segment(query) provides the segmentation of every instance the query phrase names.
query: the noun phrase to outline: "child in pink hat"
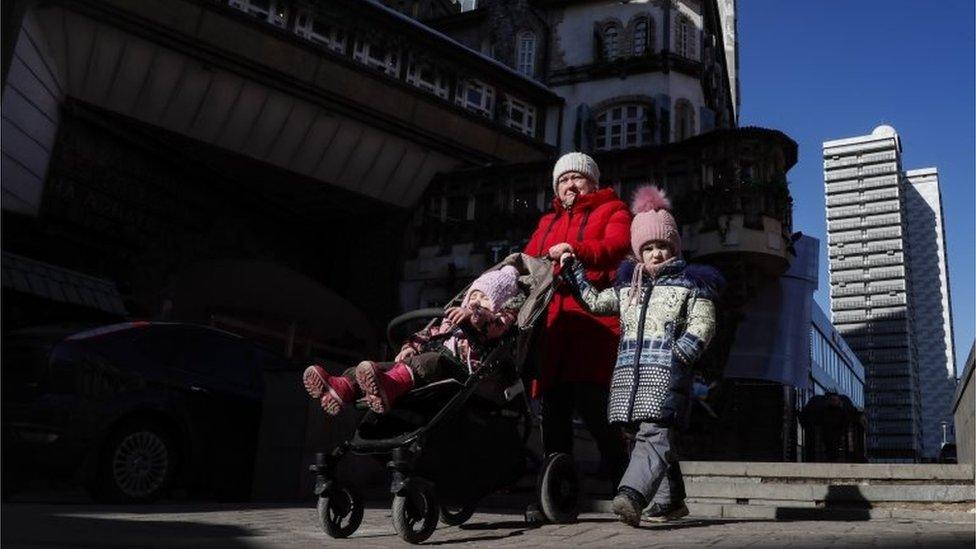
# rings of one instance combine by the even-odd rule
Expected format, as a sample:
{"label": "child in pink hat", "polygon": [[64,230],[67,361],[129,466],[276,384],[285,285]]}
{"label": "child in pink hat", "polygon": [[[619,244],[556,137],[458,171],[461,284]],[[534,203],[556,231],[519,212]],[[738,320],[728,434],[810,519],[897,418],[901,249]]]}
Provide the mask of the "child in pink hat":
{"label": "child in pink hat", "polygon": [[593,314],[620,316],[621,334],[608,405],[608,420],[634,432],[635,440],[630,459],[612,504],[612,511],[625,523],[638,527],[642,519],[661,522],[688,515],[676,446],[677,433],[687,422],[696,367],[715,332],[716,322],[715,306],[724,283],[721,274],[711,266],[690,264],[683,261],[680,233],[666,196],[658,187],[646,186],[636,192],[632,206],[631,243],[634,256],[618,266],[618,280],[614,287],[598,290],[587,278],[579,261],[561,273],[577,300]]}
{"label": "child in pink hat", "polygon": [[[303,373],[303,383],[309,395],[318,400],[328,415],[336,415],[345,406],[364,396],[373,412],[386,413],[401,395],[413,388],[477,370],[481,363],[481,357],[477,349],[471,345],[460,325],[467,323],[486,341],[501,337],[515,324],[519,309],[525,298],[518,283],[518,272],[513,266],[505,266],[500,269],[484,273],[472,283],[460,306],[449,308],[442,321],[409,337],[392,363],[363,362],[337,376],[329,375],[321,365],[310,365]],[[434,336],[450,334],[443,342],[443,346],[455,359],[467,366],[467,372],[457,372],[457,364],[437,350],[425,351],[424,347]]]}

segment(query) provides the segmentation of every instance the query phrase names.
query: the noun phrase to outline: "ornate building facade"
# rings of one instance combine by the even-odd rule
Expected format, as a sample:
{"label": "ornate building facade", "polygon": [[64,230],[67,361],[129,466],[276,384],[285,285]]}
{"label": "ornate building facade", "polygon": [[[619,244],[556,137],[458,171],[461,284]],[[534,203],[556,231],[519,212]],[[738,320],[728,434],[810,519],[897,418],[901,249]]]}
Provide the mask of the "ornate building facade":
{"label": "ornate building facade", "polygon": [[656,0],[641,3],[483,0],[473,9],[427,22],[456,40],[546,84],[565,101],[560,133],[560,149],[595,152],[675,142],[717,128],[735,127],[737,103],[735,4],[733,0]]}

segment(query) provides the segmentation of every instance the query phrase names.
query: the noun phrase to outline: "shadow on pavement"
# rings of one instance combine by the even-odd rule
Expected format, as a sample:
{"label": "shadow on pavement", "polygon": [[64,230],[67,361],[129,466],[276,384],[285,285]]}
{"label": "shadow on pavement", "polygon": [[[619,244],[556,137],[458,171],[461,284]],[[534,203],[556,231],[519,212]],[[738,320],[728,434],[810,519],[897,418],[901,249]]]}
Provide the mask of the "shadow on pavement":
{"label": "shadow on pavement", "polygon": [[164,521],[59,515],[53,507],[50,513],[33,513],[27,516],[4,512],[2,533],[0,539],[4,547],[26,547],[105,546],[128,547],[225,547],[231,549],[255,547],[242,539],[254,535],[250,530],[238,526],[219,524],[208,524],[185,521]]}
{"label": "shadow on pavement", "polygon": [[[512,520],[510,521],[486,522],[469,522],[459,526],[460,530],[470,530],[474,531],[481,530],[490,530],[511,528],[512,529],[536,529],[545,523],[528,523],[523,520]],[[477,515],[475,515],[473,521],[477,521]]]}
{"label": "shadow on pavement", "polygon": [[523,535],[524,530],[516,530],[506,534],[478,536],[471,537],[457,538],[447,540],[431,541],[424,542],[424,545],[447,545],[464,543],[479,542],[493,541],[511,538]]}
{"label": "shadow on pavement", "polygon": [[642,522],[640,528],[648,530],[663,531],[677,530],[689,528],[698,528],[729,524],[738,524],[762,522],[774,522],[773,520],[753,519],[723,519],[719,518],[713,519],[690,519],[687,518],[668,522]]}
{"label": "shadow on pavement", "polygon": [[814,508],[796,508],[782,507],[776,509],[775,516],[777,520],[810,521],[864,521],[871,520],[870,510],[873,506],[867,498],[862,494],[859,486],[853,485],[830,485],[824,500],[826,507]]}

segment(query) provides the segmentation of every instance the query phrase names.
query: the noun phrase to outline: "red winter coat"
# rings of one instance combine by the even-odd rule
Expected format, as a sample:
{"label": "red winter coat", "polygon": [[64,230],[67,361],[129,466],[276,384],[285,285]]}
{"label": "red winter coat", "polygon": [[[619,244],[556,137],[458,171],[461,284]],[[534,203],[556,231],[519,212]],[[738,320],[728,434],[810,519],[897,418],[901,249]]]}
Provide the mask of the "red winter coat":
{"label": "red winter coat", "polygon": [[[567,211],[556,197],[553,202],[554,211],[543,215],[523,253],[535,256],[546,256],[550,247],[561,242],[568,242],[585,267],[588,279],[600,290],[612,285],[617,267],[630,250],[630,232],[631,216],[626,204],[619,199],[611,188],[606,188],[578,197],[572,209]],[[609,387],[619,341],[619,319],[613,316],[597,317],[584,310],[566,287],[559,285],[549,307],[540,367],[541,377],[539,389],[543,390],[554,382],[564,381],[597,383]]]}

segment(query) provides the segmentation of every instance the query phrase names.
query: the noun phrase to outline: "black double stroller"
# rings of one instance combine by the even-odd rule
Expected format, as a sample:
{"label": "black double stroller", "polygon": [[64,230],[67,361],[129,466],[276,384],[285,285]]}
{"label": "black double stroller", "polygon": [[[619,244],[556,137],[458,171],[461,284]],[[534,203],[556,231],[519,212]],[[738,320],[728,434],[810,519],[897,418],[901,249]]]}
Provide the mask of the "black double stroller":
{"label": "black double stroller", "polygon": [[[340,445],[327,455],[320,453],[311,469],[314,474],[319,517],[328,536],[341,539],[355,533],[363,519],[364,502],[356,487],[336,478],[336,466],[346,453],[368,454],[386,462],[392,473],[392,519],[399,537],[410,543],[421,543],[430,537],[439,522],[449,525],[461,525],[472,516],[480,500],[497,489],[513,485],[524,474],[529,453],[526,447],[533,424],[522,377],[531,356],[535,332],[554,293],[551,262],[521,254],[512,254],[491,270],[510,264],[519,270],[519,283],[528,289],[528,298],[519,312],[517,326],[504,336],[489,342],[479,342],[473,333],[469,334],[472,344],[481,345],[482,366],[473,373],[415,389],[399,398],[395,407],[387,414],[366,413],[352,439]],[[571,456],[559,453],[544,460],[537,482],[538,509],[551,522],[570,522],[576,519],[579,484]],[[393,349],[400,345],[394,336],[406,323],[429,319],[432,324],[444,316],[445,309],[426,309],[407,313],[391,321],[387,331]],[[465,294],[461,292],[447,307],[458,305]]]}

